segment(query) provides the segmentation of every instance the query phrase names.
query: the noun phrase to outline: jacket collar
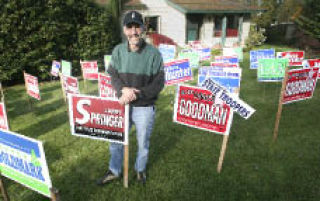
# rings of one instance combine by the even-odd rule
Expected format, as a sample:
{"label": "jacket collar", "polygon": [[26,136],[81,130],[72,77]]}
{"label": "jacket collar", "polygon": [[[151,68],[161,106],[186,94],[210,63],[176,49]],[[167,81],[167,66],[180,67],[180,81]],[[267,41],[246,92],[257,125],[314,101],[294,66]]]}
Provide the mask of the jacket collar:
{"label": "jacket collar", "polygon": [[[141,53],[141,52],[144,48],[146,45],[146,44],[145,40],[141,38],[138,45],[139,47],[138,51],[136,52],[140,53]],[[130,42],[126,41],[126,45],[128,53],[129,52],[131,52],[130,48],[129,47],[129,43]]]}

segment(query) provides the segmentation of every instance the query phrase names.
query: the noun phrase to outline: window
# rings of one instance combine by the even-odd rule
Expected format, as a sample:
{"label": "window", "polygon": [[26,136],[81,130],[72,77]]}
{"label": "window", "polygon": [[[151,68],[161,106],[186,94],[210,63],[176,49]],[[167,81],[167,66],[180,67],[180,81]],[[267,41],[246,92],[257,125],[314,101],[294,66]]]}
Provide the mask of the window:
{"label": "window", "polygon": [[237,37],[238,35],[239,18],[239,17],[235,15],[231,15],[227,17],[227,24],[226,33],[226,37]]}
{"label": "window", "polygon": [[[233,15],[229,15],[225,17],[227,17],[226,32],[226,37],[237,37],[238,35],[239,20],[239,16]],[[224,16],[216,16],[214,22],[215,20],[214,31],[214,37],[218,37],[222,36],[223,17]]]}
{"label": "window", "polygon": [[158,22],[158,17],[156,16],[152,17],[145,17],[145,26],[147,34],[154,33],[159,33]]}

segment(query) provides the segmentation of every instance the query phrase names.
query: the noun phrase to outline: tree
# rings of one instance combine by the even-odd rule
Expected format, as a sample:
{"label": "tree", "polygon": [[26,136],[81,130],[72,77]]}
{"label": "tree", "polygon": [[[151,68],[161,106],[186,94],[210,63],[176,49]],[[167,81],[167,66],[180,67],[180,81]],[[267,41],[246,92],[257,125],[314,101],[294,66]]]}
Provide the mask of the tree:
{"label": "tree", "polygon": [[262,3],[261,7],[265,9],[267,11],[260,13],[259,13],[255,16],[252,19],[255,24],[259,27],[265,28],[270,26],[270,25],[276,21],[276,9],[277,1],[275,0],[264,0]]}
{"label": "tree", "polygon": [[253,20],[258,26],[259,27],[267,28],[272,24],[277,24],[284,23],[293,22],[293,18],[296,14],[300,12],[303,6],[304,5],[303,0],[263,0],[261,6],[266,9],[266,12],[261,13],[256,16]]}
{"label": "tree", "polygon": [[98,8],[88,7],[86,12],[85,23],[79,30],[78,35],[77,48],[80,58],[86,60],[98,60],[100,67],[103,63],[103,56],[107,54],[111,54],[111,51],[115,45],[121,41],[120,35],[118,31],[118,21],[112,16],[110,12],[106,12],[106,9],[103,7]]}
{"label": "tree", "polygon": [[295,21],[298,25],[301,30],[305,33],[319,40],[320,40],[320,7],[319,3],[316,3],[316,1],[307,1],[306,6],[305,4],[303,15],[300,15]]}
{"label": "tree", "polygon": [[[23,80],[22,71],[24,70],[38,76],[42,79],[48,79],[52,61],[55,60],[65,59],[74,62],[79,62],[80,58],[87,57],[90,53],[90,58],[102,58],[102,52],[110,52],[113,47],[119,40],[119,35],[114,27],[118,23],[108,17],[111,16],[110,11],[105,7],[99,7],[90,0],[0,0],[0,81],[13,80]],[[79,65],[73,65],[74,74],[79,72]],[[90,40],[86,41],[90,36]]]}

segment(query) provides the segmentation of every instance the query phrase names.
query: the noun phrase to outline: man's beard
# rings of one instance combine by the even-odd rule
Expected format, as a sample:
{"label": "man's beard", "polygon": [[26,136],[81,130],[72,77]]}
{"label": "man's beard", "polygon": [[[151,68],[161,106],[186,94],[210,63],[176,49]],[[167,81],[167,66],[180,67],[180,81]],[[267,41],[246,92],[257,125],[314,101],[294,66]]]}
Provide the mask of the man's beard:
{"label": "man's beard", "polygon": [[132,45],[139,45],[140,41],[142,37],[142,35],[140,34],[135,34],[133,35],[128,37],[129,44]]}

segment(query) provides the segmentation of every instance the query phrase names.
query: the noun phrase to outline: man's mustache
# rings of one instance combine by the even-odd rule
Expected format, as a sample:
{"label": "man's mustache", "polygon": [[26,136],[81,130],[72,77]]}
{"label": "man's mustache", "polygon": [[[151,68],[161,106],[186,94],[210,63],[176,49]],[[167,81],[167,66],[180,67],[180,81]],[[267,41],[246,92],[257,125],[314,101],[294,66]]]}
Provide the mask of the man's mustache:
{"label": "man's mustache", "polygon": [[140,38],[141,36],[141,34],[133,34],[128,37],[130,38],[134,38],[132,37]]}

